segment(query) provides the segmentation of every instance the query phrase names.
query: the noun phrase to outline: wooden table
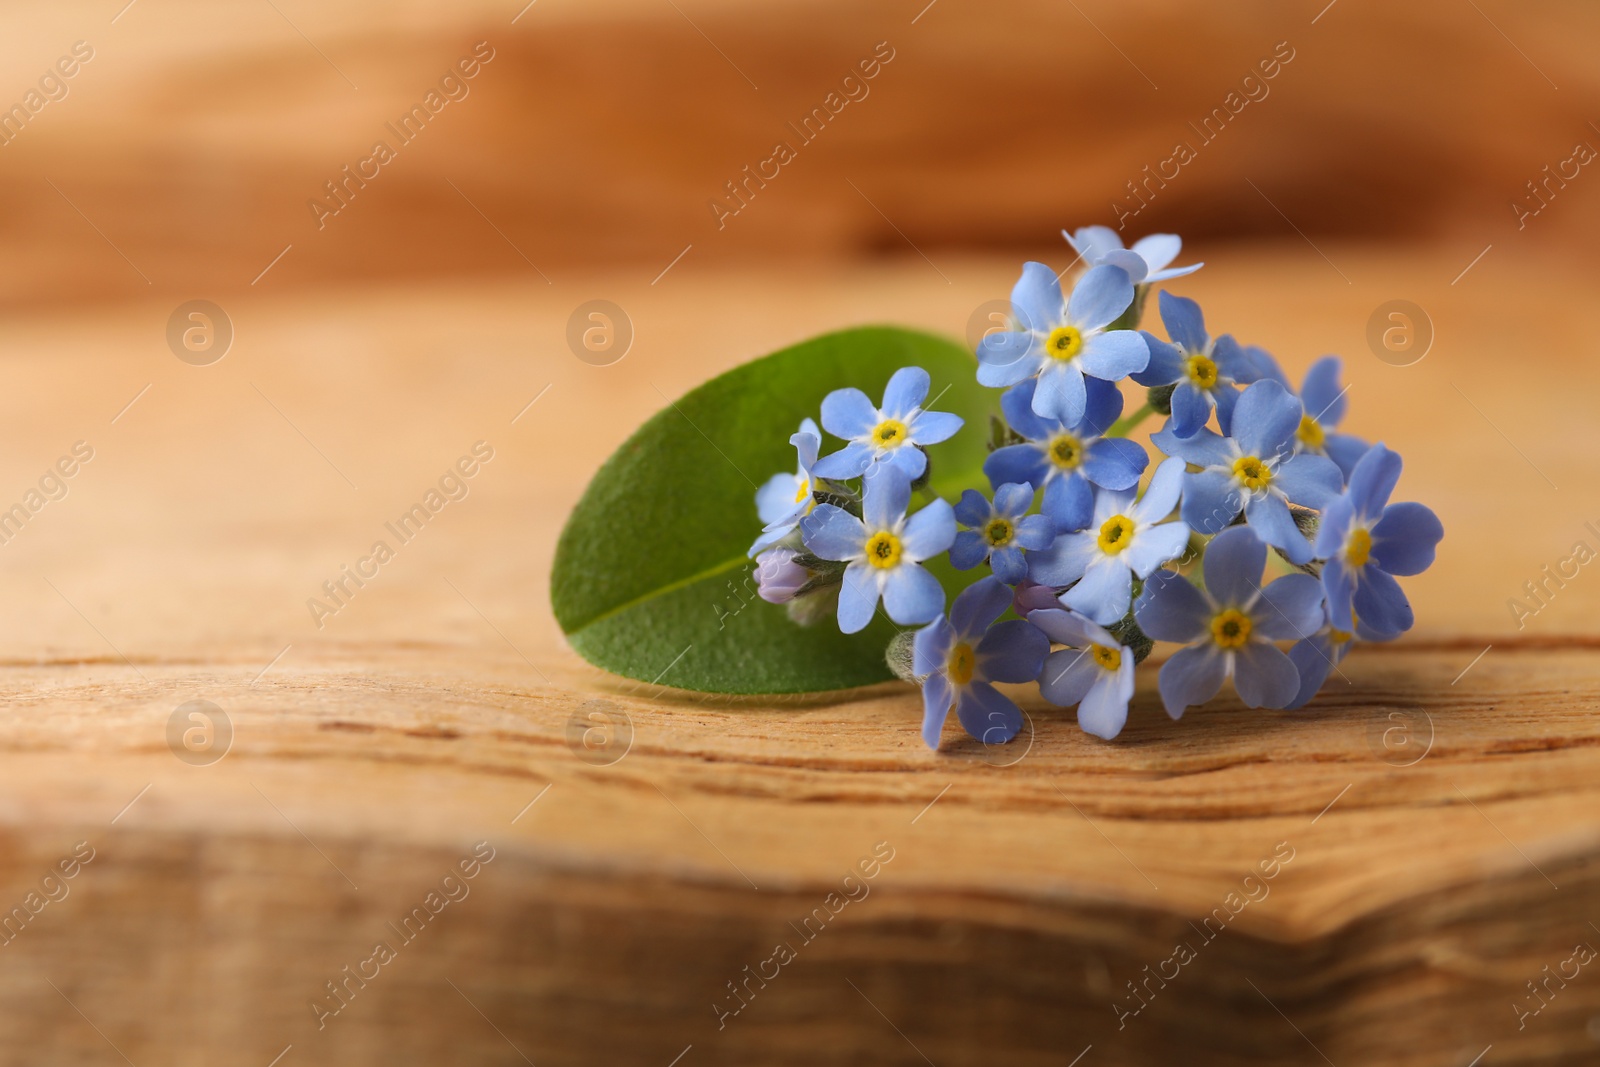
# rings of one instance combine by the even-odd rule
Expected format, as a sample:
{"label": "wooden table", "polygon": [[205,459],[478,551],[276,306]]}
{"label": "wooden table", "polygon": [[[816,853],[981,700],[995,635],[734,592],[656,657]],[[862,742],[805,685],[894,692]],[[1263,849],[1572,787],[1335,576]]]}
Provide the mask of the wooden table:
{"label": "wooden table", "polygon": [[[1100,743],[1032,695],[1031,738],[998,755],[953,738],[937,756],[921,746],[915,695],[897,684],[825,699],[711,699],[605,676],[566,651],[547,606],[548,565],[558,527],[595,466],[651,411],[719,370],[817,331],[858,322],[899,321],[961,334],[973,309],[1009,290],[1015,262],[940,260],[716,272],[687,261],[652,288],[653,268],[529,282],[226,300],[237,338],[220,363],[190,367],[167,350],[168,301],[12,319],[1,325],[0,505],[9,505],[82,440],[94,453],[0,550],[6,697],[0,717],[0,893],[28,913],[0,954],[0,1063],[447,1063],[976,1063],[1461,1064],[1593,1062],[1600,1036],[1600,979],[1585,968],[1530,995],[1584,943],[1600,946],[1596,577],[1583,568],[1519,631],[1505,603],[1600,524],[1594,343],[1581,276],[1503,246],[1451,283],[1479,248],[1454,243],[1416,250],[1328,245],[1217,249],[1183,290],[1203,300],[1212,325],[1269,346],[1296,376],[1325,350],[1347,356],[1354,432],[1382,438],[1408,458],[1399,498],[1429,501],[1448,530],[1437,567],[1409,584],[1420,624],[1400,645],[1359,650],[1310,710],[1251,713],[1229,698],[1170,723],[1145,675],[1123,736]],[[494,452],[453,500],[319,626],[308,605],[480,440]],[[627,307],[638,337],[620,364],[590,367],[565,349],[567,314],[593,296]],[[1364,341],[1371,311],[1402,297],[1427,308],[1437,334],[1427,358],[1408,368],[1380,362]],[[193,699],[214,702],[233,730],[225,757],[175,756],[168,724]],[[614,733],[581,735],[592,714],[610,715]]]}

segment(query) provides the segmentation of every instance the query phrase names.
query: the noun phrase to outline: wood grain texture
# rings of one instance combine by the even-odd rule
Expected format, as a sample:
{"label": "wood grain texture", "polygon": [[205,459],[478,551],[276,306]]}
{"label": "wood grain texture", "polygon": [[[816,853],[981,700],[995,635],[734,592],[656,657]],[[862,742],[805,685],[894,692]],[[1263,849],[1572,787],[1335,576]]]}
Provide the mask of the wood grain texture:
{"label": "wood grain texture", "polygon": [[[1304,245],[1197,251],[1210,265],[1187,284],[1215,325],[1271,347],[1296,377],[1326,349],[1347,354],[1354,432],[1382,437],[1408,458],[1400,495],[1434,504],[1448,529],[1438,567],[1408,584],[1421,621],[1404,643],[1354,653],[1322,697],[1302,714],[1250,712],[1229,698],[1170,723],[1145,674],[1125,734],[1105,744],[1030,696],[1031,743],[991,753],[951,733],[937,756],[920,745],[916,697],[899,685],[786,701],[699,697],[625,681],[592,670],[563,648],[545,599],[550,551],[564,514],[599,461],[651,410],[722,368],[810,333],[859,321],[897,321],[960,334],[972,310],[1010,286],[1012,260],[926,261],[732,274],[685,264],[659,285],[618,273],[562,277],[557,285],[355,291],[229,302],[236,347],[214,367],[187,367],[165,350],[166,303],[0,323],[8,390],[0,424],[0,498],[18,498],[78,439],[96,454],[0,551],[4,672],[0,676],[0,903],[21,903],[81,840],[95,857],[0,950],[0,1062],[261,1064],[336,1063],[925,1063],[1083,1063],[1461,1063],[1588,1063],[1600,983],[1586,968],[1520,1029],[1512,1005],[1600,930],[1596,601],[1585,569],[1518,631],[1504,602],[1570,550],[1596,512],[1594,370],[1580,283],[1502,248],[1451,286],[1475,248],[1384,248]],[[319,629],[305,606],[478,440],[496,449],[469,486]],[[639,339],[623,362],[597,369],[565,350],[567,314],[598,292],[627,306]],[[1433,316],[1436,348],[1412,368],[1380,363],[1362,340],[1373,307],[1403,295]],[[166,741],[173,709],[193,698],[216,702],[236,731],[227,757],[207,767],[180,763]],[[393,930],[480,841],[495,854],[411,944]],[[314,1003],[383,940],[395,951],[320,1030]],[[1197,956],[1120,1027],[1116,1006],[1185,940]],[[783,942],[796,956],[720,1025],[716,1007]],[[627,750],[587,749],[572,723],[600,710],[632,726]],[[893,853],[869,882],[844,878],[877,848]],[[1507,370],[1546,357],[1563,384]]]}

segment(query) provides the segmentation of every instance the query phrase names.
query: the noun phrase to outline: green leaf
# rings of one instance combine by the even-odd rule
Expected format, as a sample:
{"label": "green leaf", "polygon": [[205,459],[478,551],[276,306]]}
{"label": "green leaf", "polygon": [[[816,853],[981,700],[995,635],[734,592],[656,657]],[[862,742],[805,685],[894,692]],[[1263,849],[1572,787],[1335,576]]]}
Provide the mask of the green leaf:
{"label": "green leaf", "polygon": [[[953,439],[930,448],[931,489],[954,502],[963,488],[986,486],[981,473],[992,393],[975,383],[975,357],[954,341],[898,328],[868,326],[819,337],[736,368],[702,385],[651,418],[603,464],[567,522],[557,546],[551,588],[553,610],[572,647],[588,661],[613,673],[666,686],[722,693],[785,693],[824,691],[877,683],[892,678],[883,654],[896,628],[881,615],[862,633],[843,636],[832,616],[808,628],[791,623],[784,608],[759,600],[747,550],[761,529],[754,502],[755,490],[776,472],[793,472],[796,458],[788,439],[805,416],[818,417],[821,401],[832,390],[853,385],[877,400],[893,371],[910,364],[925,368],[933,379],[928,407],[960,414],[967,424]],[[933,567],[952,596],[979,572],[958,575],[943,564]],[[842,446],[830,436],[823,443],[824,455]]]}

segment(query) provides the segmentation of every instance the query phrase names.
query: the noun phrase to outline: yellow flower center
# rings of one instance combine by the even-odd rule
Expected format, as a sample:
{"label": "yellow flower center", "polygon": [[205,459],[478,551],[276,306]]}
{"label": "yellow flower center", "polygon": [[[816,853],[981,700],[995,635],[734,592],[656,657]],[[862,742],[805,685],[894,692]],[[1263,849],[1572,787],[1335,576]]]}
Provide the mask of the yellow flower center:
{"label": "yellow flower center", "polygon": [[1351,531],[1345,546],[1346,562],[1352,567],[1362,567],[1370,558],[1372,538],[1369,530],[1363,527],[1358,527]]}
{"label": "yellow flower center", "polygon": [[1320,424],[1308,415],[1303,415],[1296,436],[1303,445],[1312,450],[1319,450],[1323,447],[1325,439],[1325,432]]}
{"label": "yellow flower center", "polygon": [[1092,644],[1089,650],[1091,656],[1095,663],[1107,671],[1117,671],[1121,664],[1121,649],[1097,644]]}
{"label": "yellow flower center", "polygon": [[960,642],[953,647],[948,657],[946,671],[949,680],[956,686],[965,686],[970,682],[975,670],[975,656],[973,648],[965,642]]}
{"label": "yellow flower center", "polygon": [[1216,363],[1207,356],[1196,353],[1188,356],[1184,362],[1184,368],[1189,381],[1199,388],[1208,390],[1214,388],[1218,382],[1218,369]]}
{"label": "yellow flower center", "polygon": [[1244,456],[1235,460],[1232,468],[1235,476],[1244,486],[1252,491],[1258,491],[1265,488],[1271,483],[1273,476],[1266,464],[1259,458],[1252,456]]}
{"label": "yellow flower center", "polygon": [[866,541],[865,550],[867,560],[874,568],[887,569],[894,567],[899,563],[902,552],[901,540],[889,531],[878,531]]}
{"label": "yellow flower center", "polygon": [[810,486],[808,481],[801,480],[798,485],[794,499],[794,503],[798,504],[808,496],[810,495]]}
{"label": "yellow flower center", "polygon": [[984,526],[983,535],[986,541],[993,547],[1001,547],[1010,542],[1014,534],[1014,529],[1010,521],[1001,517],[994,517]]}
{"label": "yellow flower center", "polygon": [[1071,360],[1080,354],[1084,345],[1083,336],[1075,326],[1065,325],[1052,330],[1045,343],[1046,354],[1057,360]]}
{"label": "yellow flower center", "polygon": [[1081,443],[1074,435],[1064,433],[1051,438],[1048,448],[1048,457],[1057,467],[1067,470],[1076,469],[1083,462],[1083,453]]}
{"label": "yellow flower center", "polygon": [[1330,629],[1330,638],[1333,643],[1339,645],[1349,642],[1352,638],[1352,633],[1336,629]]}
{"label": "yellow flower center", "polygon": [[881,448],[890,449],[898,447],[904,443],[907,437],[908,429],[903,422],[893,419],[885,419],[874,428],[871,435],[873,443]]}
{"label": "yellow flower center", "polygon": [[1135,522],[1125,515],[1116,515],[1107,520],[1101,527],[1098,542],[1101,551],[1109,555],[1115,555],[1123,551],[1131,544],[1135,530]]}
{"label": "yellow flower center", "polygon": [[1252,629],[1252,622],[1249,617],[1236,609],[1229,608],[1219,612],[1211,621],[1211,631],[1213,639],[1218,646],[1225,649],[1231,649],[1241,647],[1249,640]]}

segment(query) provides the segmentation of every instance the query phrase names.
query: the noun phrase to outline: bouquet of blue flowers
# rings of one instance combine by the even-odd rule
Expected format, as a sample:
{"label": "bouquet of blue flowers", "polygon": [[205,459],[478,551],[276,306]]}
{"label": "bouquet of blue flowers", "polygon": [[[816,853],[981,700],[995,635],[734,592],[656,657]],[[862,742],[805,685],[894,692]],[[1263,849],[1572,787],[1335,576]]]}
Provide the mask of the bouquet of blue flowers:
{"label": "bouquet of blue flowers", "polygon": [[[835,624],[844,635],[864,631],[880,612],[903,630],[889,639],[886,658],[895,675],[922,686],[924,741],[937,750],[951,708],[968,734],[988,744],[1008,742],[1022,727],[1023,713],[993,683],[1037,683],[1045,701],[1076,708],[1083,730],[1109,740],[1126,722],[1136,669],[1158,641],[1181,645],[1161,666],[1157,683],[1164,708],[1173,719],[1214,697],[1228,678],[1250,708],[1293,709],[1308,704],[1356,641],[1389,641],[1413,626],[1413,611],[1397,580],[1429,567],[1444,530],[1432,511],[1419,503],[1389,503],[1402,467],[1396,452],[1336,431],[1347,409],[1337,356],[1315,362],[1297,392],[1268,352],[1210,332],[1196,302],[1160,289],[1156,303],[1166,338],[1138,328],[1150,290],[1202,266],[1172,267],[1182,245],[1175,235],[1150,235],[1128,248],[1110,228],[1090,227],[1065,235],[1085,267],[1066,291],[1050,266],[1027,262],[1013,290],[1010,328],[990,332],[977,347],[976,382],[1001,392],[988,429],[985,487],[965,487],[954,504],[931,491],[928,447],[980,429],[929,401],[931,375],[919,365],[896,369],[878,401],[856,388],[834,389],[791,437],[797,469],[772,476],[755,494],[762,530],[750,548],[758,595],[804,626]],[[951,600],[929,564],[943,558],[956,572],[989,571]],[[1152,438],[1159,462],[1127,434],[1152,415],[1166,418]],[[1123,418],[1123,379],[1147,390],[1140,409]]]}

